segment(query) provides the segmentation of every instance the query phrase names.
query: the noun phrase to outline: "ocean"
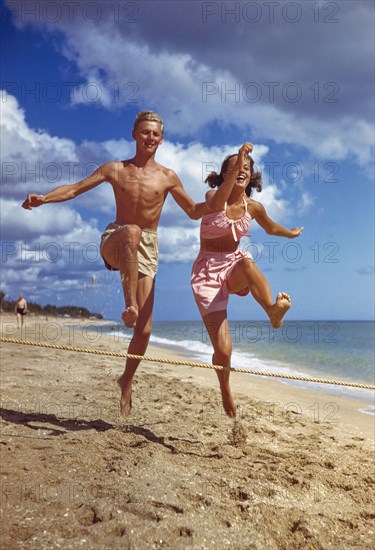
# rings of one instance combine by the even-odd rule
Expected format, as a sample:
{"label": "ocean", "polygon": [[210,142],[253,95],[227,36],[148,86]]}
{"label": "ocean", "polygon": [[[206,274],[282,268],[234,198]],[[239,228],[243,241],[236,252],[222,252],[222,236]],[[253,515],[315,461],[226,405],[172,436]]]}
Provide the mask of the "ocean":
{"label": "ocean", "polygon": [[[233,343],[232,367],[248,369],[370,384],[375,384],[374,343],[375,325],[370,321],[285,321],[281,329],[275,330],[265,321],[229,321],[229,328]],[[201,321],[160,321],[154,323],[150,343],[173,348],[193,360],[211,363],[212,355],[212,347],[207,333]],[[364,412],[375,415],[375,392],[370,390],[298,381],[288,381],[277,378],[281,383],[327,393],[347,398],[358,399],[369,403]],[[114,329],[107,325],[104,331],[116,333],[119,337],[129,338],[129,331]]]}

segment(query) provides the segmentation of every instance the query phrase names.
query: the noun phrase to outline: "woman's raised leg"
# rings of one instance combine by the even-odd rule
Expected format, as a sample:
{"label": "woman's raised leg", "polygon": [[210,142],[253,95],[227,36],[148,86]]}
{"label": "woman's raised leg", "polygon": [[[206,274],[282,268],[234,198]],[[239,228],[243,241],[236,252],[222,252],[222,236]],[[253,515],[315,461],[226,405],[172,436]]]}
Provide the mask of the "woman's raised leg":
{"label": "woman's raised leg", "polygon": [[248,287],[254,298],[262,307],[268,315],[273,328],[279,328],[283,322],[283,318],[291,305],[290,296],[284,292],[278,292],[275,303],[273,300],[270,286],[266,278],[251,258],[243,258],[236,263],[227,281],[229,289],[231,293],[239,293]]}

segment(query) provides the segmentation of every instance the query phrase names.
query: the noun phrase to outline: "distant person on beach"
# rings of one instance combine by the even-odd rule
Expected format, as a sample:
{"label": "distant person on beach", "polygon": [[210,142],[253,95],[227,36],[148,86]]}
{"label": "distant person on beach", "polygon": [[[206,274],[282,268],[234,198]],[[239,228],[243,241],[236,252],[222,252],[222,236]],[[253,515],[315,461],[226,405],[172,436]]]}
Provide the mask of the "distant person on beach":
{"label": "distant person on beach", "polygon": [[[197,305],[214,349],[213,364],[229,368],[231,363],[232,344],[227,317],[227,307],[229,295],[234,293],[244,297],[250,292],[267,314],[273,327],[277,328],[281,326],[285,314],[291,305],[290,296],[284,292],[279,292],[274,303],[268,282],[254,262],[250,253],[239,249],[240,238],[247,234],[252,219],[256,220],[267,234],[292,238],[299,236],[304,228],[288,229],[272,221],[261,204],[250,198],[252,188],[262,189],[261,174],[254,171],[254,161],[249,155],[253,148],[252,144],[246,142],[236,154],[230,155],[222,163],[220,174],[213,172],[205,179],[209,186],[218,190],[209,190],[206,195],[206,204],[208,212],[202,216],[200,235],[201,245],[198,256],[192,267],[191,285]],[[236,406],[231,393],[229,382],[229,370],[217,370],[221,390],[223,405],[227,415],[233,418],[236,414]]]}
{"label": "distant person on beach", "polygon": [[24,294],[19,294],[19,297],[15,305],[15,312],[17,319],[17,328],[19,329],[23,327],[24,323],[24,317],[27,313],[28,309],[27,303],[23,295]]}
{"label": "distant person on beach", "polygon": [[[133,159],[109,162],[101,166],[90,176],[74,184],[61,186],[44,195],[29,194],[22,206],[27,209],[50,203],[67,201],[96,187],[106,181],[112,185],[116,206],[116,220],[107,226],[101,238],[100,251],[106,267],[111,270],[120,270],[126,309],[121,316],[127,328],[134,328],[134,333],[128,349],[128,354],[145,355],[151,331],[155,278],[158,266],[158,245],[157,228],[163,206],[169,192],[180,207],[193,219],[199,219],[205,208],[205,203],[195,204],[185,191],[180,180],[174,171],[157,163],[154,158],[158,148],[163,140],[163,121],[159,115],[151,111],[142,111],[136,116],[132,136],[136,143],[136,153]],[[122,393],[120,405],[122,414],[126,415],[130,412],[132,381],[140,361],[135,359],[126,361],[125,371],[118,381]]]}

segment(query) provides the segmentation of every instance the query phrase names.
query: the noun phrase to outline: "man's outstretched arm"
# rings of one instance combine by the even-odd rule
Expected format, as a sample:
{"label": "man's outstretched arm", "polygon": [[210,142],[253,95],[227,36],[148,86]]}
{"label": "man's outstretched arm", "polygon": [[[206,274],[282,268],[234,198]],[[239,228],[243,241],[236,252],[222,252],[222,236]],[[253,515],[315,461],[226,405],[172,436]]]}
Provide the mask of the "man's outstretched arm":
{"label": "man's outstretched arm", "polygon": [[81,194],[86,192],[107,180],[110,172],[109,168],[111,163],[109,163],[100,167],[89,176],[73,184],[60,186],[50,191],[44,195],[34,194],[29,194],[22,205],[23,208],[31,210],[33,207],[37,207],[43,204],[63,202],[70,200]]}
{"label": "man's outstretched arm", "polygon": [[201,218],[203,214],[208,212],[205,202],[199,203],[195,203],[192,199],[186,192],[180,180],[176,174],[172,171],[173,184],[170,189],[170,192],[174,199],[177,203],[185,212],[191,219],[197,220]]}

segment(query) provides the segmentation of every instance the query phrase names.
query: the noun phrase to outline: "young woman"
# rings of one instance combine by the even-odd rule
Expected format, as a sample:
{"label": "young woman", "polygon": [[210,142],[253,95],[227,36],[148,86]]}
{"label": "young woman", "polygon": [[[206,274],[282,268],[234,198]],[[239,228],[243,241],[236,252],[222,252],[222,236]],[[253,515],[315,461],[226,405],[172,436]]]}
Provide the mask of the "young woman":
{"label": "young woman", "polygon": [[[253,148],[252,144],[245,143],[237,154],[231,155],[224,160],[219,174],[213,172],[205,179],[211,188],[218,187],[217,191],[211,190],[206,193],[206,206],[209,213],[202,216],[201,229],[201,246],[199,254],[193,265],[191,283],[194,296],[214,349],[213,364],[230,368],[232,345],[227,317],[227,304],[230,293],[245,296],[250,292],[267,314],[273,327],[277,328],[281,326],[284,316],[291,304],[289,295],[284,292],[279,292],[274,303],[268,282],[252,259],[251,253],[239,250],[239,244],[241,237],[247,234],[251,220],[255,219],[267,234],[294,238],[301,234],[303,228],[294,228],[290,230],[276,223],[269,218],[264,207],[259,203],[250,198],[252,187],[261,190],[261,174],[253,171],[254,162],[249,155]],[[236,408],[229,385],[229,370],[216,371],[219,379],[224,409],[229,417],[235,417]]]}

